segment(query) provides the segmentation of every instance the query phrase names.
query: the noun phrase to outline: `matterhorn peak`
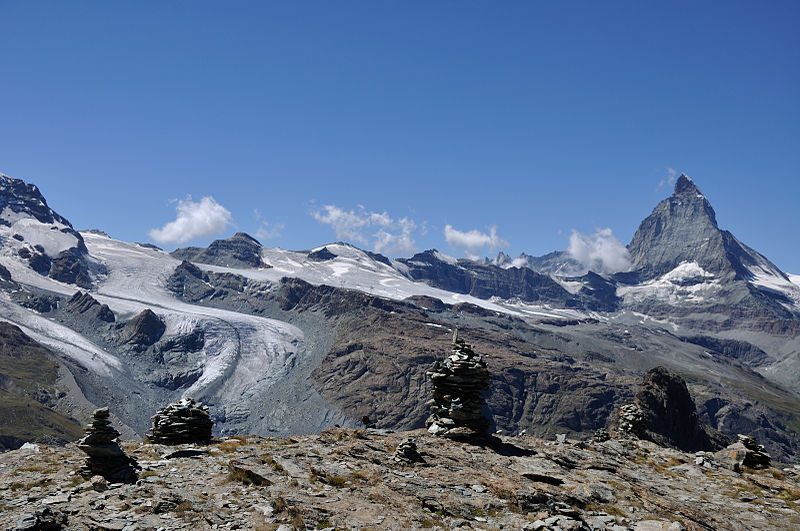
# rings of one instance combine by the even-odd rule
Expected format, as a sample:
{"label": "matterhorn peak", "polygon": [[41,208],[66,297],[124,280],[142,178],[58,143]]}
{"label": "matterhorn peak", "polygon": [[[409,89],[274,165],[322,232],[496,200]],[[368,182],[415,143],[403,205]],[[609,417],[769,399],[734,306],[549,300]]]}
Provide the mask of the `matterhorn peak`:
{"label": "matterhorn peak", "polygon": [[696,194],[702,196],[702,194],[699,189],[691,178],[685,174],[681,174],[677,180],[675,186],[674,193],[675,195],[690,194]]}

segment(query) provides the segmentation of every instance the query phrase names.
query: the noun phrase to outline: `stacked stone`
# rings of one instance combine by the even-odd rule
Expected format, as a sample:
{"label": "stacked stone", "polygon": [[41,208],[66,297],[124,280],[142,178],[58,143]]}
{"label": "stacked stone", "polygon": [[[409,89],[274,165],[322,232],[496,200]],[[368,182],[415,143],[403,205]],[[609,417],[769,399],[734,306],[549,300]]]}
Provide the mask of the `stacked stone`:
{"label": "stacked stone", "polygon": [[84,465],[79,471],[80,475],[86,478],[90,478],[98,475],[113,483],[134,483],[137,479],[136,469],[140,468],[136,460],[125,453],[116,441],[119,434],[111,425],[109,419],[109,412],[108,407],[94,410],[92,423],[86,427],[86,435],[76,443],[79,448],[88,455]]}
{"label": "stacked stone", "polygon": [[395,459],[399,461],[414,462],[421,462],[422,458],[418,451],[416,443],[413,439],[408,439],[398,444],[395,453]]}
{"label": "stacked stone", "polygon": [[594,433],[592,437],[592,441],[596,443],[600,443],[608,441],[612,438],[606,428],[598,428]]}
{"label": "stacked stone", "polygon": [[644,414],[638,406],[634,404],[627,404],[620,407],[617,428],[618,434],[623,437],[631,437],[640,439],[644,437],[646,429]]}
{"label": "stacked stone", "polygon": [[490,375],[485,360],[474,352],[471,346],[459,338],[457,329],[454,334],[452,354],[442,362],[437,361],[426,373],[433,383],[433,399],[426,404],[434,411],[425,423],[430,433],[453,439],[469,440],[488,438],[489,420],[480,412],[486,404],[482,392],[489,389]]}
{"label": "stacked stone", "polygon": [[761,445],[752,437],[745,435],[739,434],[737,442],[727,447],[719,453],[733,460],[734,464],[733,468],[738,471],[741,470],[741,465],[753,469],[763,469],[771,467],[771,456],[765,451],[765,447]]}
{"label": "stacked stone", "polygon": [[213,423],[209,416],[208,407],[190,398],[184,398],[177,402],[170,404],[153,416],[152,432],[148,439],[154,443],[172,445],[188,443],[204,443],[211,440]]}

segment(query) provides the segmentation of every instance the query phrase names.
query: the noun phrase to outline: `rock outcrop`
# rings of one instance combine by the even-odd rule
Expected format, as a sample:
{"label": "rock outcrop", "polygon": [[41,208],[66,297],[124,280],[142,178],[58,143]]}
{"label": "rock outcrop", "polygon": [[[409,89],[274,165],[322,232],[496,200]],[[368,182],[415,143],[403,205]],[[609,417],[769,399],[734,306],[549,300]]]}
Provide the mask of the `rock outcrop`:
{"label": "rock outcrop", "polygon": [[714,451],[724,447],[730,442],[726,436],[705,425],[700,421],[695,404],[683,379],[678,375],[663,367],[656,367],[647,372],[634,398],[633,404],[626,405],[621,408],[616,431],[649,440],[661,445],[674,447],[686,451]]}
{"label": "rock outcrop", "polygon": [[427,403],[434,411],[425,423],[430,433],[453,439],[468,440],[480,440],[488,437],[489,421],[482,412],[487,403],[481,394],[489,388],[490,376],[485,360],[473,351],[472,347],[459,337],[456,329],[453,338],[453,353],[442,362],[436,361],[426,374],[433,384],[433,398]]}
{"label": "rock outcrop", "polygon": [[170,404],[153,416],[153,421],[151,433],[148,437],[151,442],[172,445],[188,443],[206,443],[211,440],[213,424],[209,416],[208,407],[189,398],[184,398],[177,402]]}
{"label": "rock outcrop", "polygon": [[320,262],[328,261],[333,259],[337,256],[333,253],[326,247],[322,247],[322,248],[311,252],[307,255],[310,260]]}
{"label": "rock outcrop", "polygon": [[199,263],[236,268],[258,268],[269,267],[261,259],[262,245],[254,238],[245,233],[240,232],[227,239],[214,241],[206,249],[191,247],[177,249],[170,254],[174,257],[181,260],[188,260]]}
{"label": "rock outcrop", "polygon": [[94,411],[92,423],[86,427],[86,435],[77,442],[77,447],[89,456],[79,472],[82,477],[89,478],[99,475],[113,483],[133,483],[138,479],[136,470],[140,468],[136,460],[125,453],[116,441],[119,435],[118,431],[112,427],[109,418],[110,414],[108,408],[102,408]]}
{"label": "rock outcrop", "polygon": [[80,314],[91,319],[97,319],[112,324],[115,320],[115,316],[107,304],[101,304],[87,292],[77,291],[70,299],[67,304],[67,311]]}
{"label": "rock outcrop", "polygon": [[143,350],[157,342],[162,336],[167,327],[164,323],[151,309],[146,309],[136,316],[130,321],[124,325],[123,330],[120,335],[119,343],[128,345],[134,350],[139,351]]}

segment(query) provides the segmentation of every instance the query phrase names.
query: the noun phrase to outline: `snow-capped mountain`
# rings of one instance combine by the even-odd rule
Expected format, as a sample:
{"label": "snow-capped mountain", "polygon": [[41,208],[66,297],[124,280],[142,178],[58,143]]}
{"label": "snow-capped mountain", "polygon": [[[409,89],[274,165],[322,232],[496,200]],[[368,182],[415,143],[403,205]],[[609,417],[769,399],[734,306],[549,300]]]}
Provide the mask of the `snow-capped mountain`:
{"label": "snow-capped mountain", "polygon": [[577,270],[564,253],[513,260],[501,254],[496,261],[475,262],[428,250],[407,259],[394,260],[339,242],[300,252],[265,247],[245,233],[214,242],[207,248],[187,248],[168,253],[154,246],[118,241],[99,231],[76,232],[66,219],[51,210],[35,186],[2,175],[0,185],[0,317],[50,349],[61,370],[59,384],[65,395],[56,408],[79,418],[96,405],[109,405],[128,436],[144,435],[151,415],[167,402],[188,395],[209,403],[218,431],[269,434],[317,431],[333,424],[355,424],[365,414],[384,427],[411,428],[423,423],[428,390],[423,371],[445,349],[456,326],[488,354],[494,377],[490,407],[497,427],[512,432],[523,428],[542,434],[563,429],[581,434],[604,425],[614,405],[625,399],[641,373],[659,363],[671,367],[696,380],[705,421],[724,431],[745,431],[768,441],[776,455],[800,453],[800,435],[788,427],[799,418],[800,286],[765,258],[717,227],[714,209],[691,180],[682,175],[671,197],[662,201],[640,227],[630,245],[633,270],[609,276]]}

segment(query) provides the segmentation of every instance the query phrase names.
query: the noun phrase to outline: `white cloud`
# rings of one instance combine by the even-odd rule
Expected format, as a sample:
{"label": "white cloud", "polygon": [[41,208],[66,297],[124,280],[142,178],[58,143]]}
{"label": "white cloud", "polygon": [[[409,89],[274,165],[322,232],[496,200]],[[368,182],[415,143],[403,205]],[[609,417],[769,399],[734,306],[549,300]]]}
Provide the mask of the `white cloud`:
{"label": "white cloud", "polygon": [[162,244],[182,243],[193,239],[215,235],[225,231],[232,222],[232,215],[227,209],[218,203],[210,196],[203,197],[199,202],[193,202],[191,196],[187,196],[184,200],[175,200],[177,215],[174,221],[169,222],[159,229],[152,229],[148,234],[155,241]]}
{"label": "white cloud", "polygon": [[[338,239],[353,242],[366,246],[370,246],[373,251],[389,255],[412,254],[416,249],[413,234],[418,228],[416,222],[406,217],[396,220],[391,217],[386,211],[380,212],[368,211],[363,205],[357,205],[356,209],[346,210],[334,205],[326,205],[321,208],[310,213],[318,222],[329,225],[333,228]],[[373,233],[369,233],[370,229],[379,229]]]}
{"label": "white cloud", "polygon": [[573,230],[570,239],[567,253],[586,268],[595,272],[608,274],[628,270],[631,265],[631,258],[625,246],[617,240],[610,228],[599,229],[591,236]]}
{"label": "white cloud", "polygon": [[449,224],[445,226],[444,235],[447,242],[450,246],[460,249],[471,259],[476,259],[480,250],[487,247],[492,250],[510,245],[509,242],[503,239],[497,235],[497,226],[490,227],[488,234],[475,229],[465,232],[457,230]]}
{"label": "white cloud", "polygon": [[284,224],[272,224],[268,222],[264,221],[256,232],[255,235],[256,239],[261,240],[261,241],[279,238],[281,237],[281,232],[284,228]]}
{"label": "white cloud", "polygon": [[677,171],[672,168],[667,168],[667,175],[661,179],[658,185],[657,190],[659,190],[665,186],[671,187],[675,184],[677,175]]}
{"label": "white cloud", "polygon": [[267,221],[263,221],[263,217],[259,209],[253,209],[253,216],[256,222],[260,222],[260,227],[256,230],[255,237],[261,241],[279,238],[282,236],[281,232],[285,226],[284,224],[275,223],[271,223]]}
{"label": "white cloud", "polygon": [[415,243],[412,235],[413,231],[417,229],[416,223],[408,218],[403,218],[394,223],[383,226],[387,227],[396,226],[400,232],[392,234],[383,227],[374,234],[375,240],[373,246],[374,251],[380,253],[388,255],[407,255],[415,252]]}

